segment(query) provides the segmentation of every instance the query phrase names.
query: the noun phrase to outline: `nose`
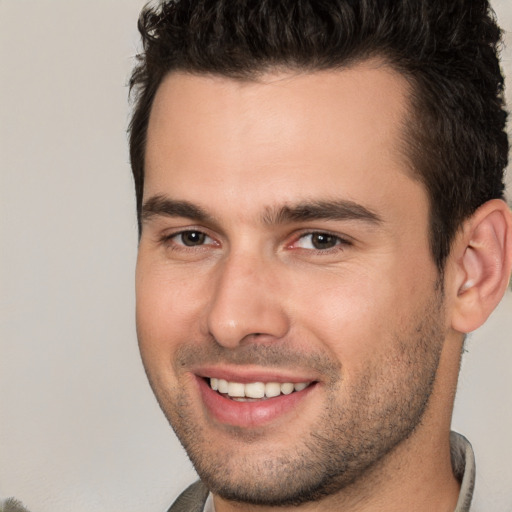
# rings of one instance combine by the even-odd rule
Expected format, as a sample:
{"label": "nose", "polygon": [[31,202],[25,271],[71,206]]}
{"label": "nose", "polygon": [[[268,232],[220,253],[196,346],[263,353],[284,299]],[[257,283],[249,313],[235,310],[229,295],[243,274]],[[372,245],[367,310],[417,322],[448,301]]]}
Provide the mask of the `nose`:
{"label": "nose", "polygon": [[289,330],[289,321],[284,309],[277,272],[273,265],[262,258],[252,258],[242,255],[231,255],[225,261],[221,263],[216,275],[215,286],[207,317],[209,332],[219,344],[227,348],[235,348],[241,344],[257,339],[261,342],[274,341],[283,337]]}

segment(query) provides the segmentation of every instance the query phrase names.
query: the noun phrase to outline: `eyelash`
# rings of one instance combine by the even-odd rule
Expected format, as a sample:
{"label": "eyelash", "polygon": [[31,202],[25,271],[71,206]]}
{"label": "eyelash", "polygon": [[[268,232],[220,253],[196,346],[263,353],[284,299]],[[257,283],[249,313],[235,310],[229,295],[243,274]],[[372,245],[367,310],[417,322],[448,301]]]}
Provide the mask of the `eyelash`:
{"label": "eyelash", "polygon": [[[301,233],[295,237],[292,243],[286,245],[287,249],[302,250],[319,254],[329,254],[333,252],[342,250],[347,247],[352,245],[351,241],[338,235],[325,231],[316,230]],[[207,245],[211,245],[218,246],[219,244],[213,238],[203,231],[199,229],[187,229],[175,233],[163,235],[160,239],[160,243],[174,250],[199,250],[203,248]],[[314,248],[294,247],[299,241],[315,235],[320,236],[325,236],[326,238],[333,239],[334,243],[333,247],[323,248]],[[184,243],[176,243],[175,239],[181,236],[194,233],[213,241],[213,244],[207,244],[201,243],[197,245],[187,245]]]}
{"label": "eyelash", "polygon": [[198,245],[187,245],[184,243],[176,243],[175,239],[181,236],[182,237],[187,234],[195,233],[206,238],[210,238],[213,242],[214,239],[204,232],[199,229],[188,229],[170,234],[163,235],[159,241],[163,244],[173,249],[182,250],[196,250],[203,247],[207,244],[202,243]]}
{"label": "eyelash", "polygon": [[[342,250],[348,246],[352,246],[352,242],[346,238],[344,238],[339,235],[334,234],[327,231],[311,231],[307,232],[302,232],[299,236],[295,238],[294,242],[287,246],[293,249],[303,250],[308,251],[314,252],[320,254],[329,254],[333,252]],[[334,245],[332,247],[324,248],[310,248],[292,247],[300,241],[308,237],[312,237],[316,235],[325,237],[334,241]]]}

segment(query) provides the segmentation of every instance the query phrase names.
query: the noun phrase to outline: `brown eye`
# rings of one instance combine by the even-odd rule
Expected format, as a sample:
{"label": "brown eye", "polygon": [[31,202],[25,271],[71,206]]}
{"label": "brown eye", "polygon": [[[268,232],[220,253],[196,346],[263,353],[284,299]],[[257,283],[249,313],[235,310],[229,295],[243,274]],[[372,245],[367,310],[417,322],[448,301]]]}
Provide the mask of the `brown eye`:
{"label": "brown eye", "polygon": [[325,233],[314,233],[310,235],[311,239],[311,243],[314,248],[318,250],[329,249],[335,246],[339,243],[339,238],[335,236]]}
{"label": "brown eye", "polygon": [[175,240],[179,243],[180,241],[184,245],[190,247],[196,246],[203,245],[208,237],[204,233],[197,231],[188,231],[180,233],[175,237],[179,240]]}
{"label": "brown eye", "polygon": [[304,235],[300,237],[296,243],[296,247],[303,249],[316,250],[326,250],[331,249],[345,242],[339,237],[328,233],[322,232],[313,232]]}

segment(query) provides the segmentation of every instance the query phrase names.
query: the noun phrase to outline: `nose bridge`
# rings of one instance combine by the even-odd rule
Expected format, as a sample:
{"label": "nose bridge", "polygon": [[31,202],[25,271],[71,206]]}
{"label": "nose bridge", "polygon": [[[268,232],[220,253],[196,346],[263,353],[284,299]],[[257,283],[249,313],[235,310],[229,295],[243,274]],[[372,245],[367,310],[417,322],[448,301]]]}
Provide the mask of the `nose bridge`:
{"label": "nose bridge", "polygon": [[261,340],[279,339],[288,331],[288,321],[280,297],[278,284],[276,280],[276,263],[259,255],[245,251],[232,251],[221,263],[216,278],[215,287],[208,315],[208,328],[211,334],[219,344],[233,349],[252,335],[258,335]]}

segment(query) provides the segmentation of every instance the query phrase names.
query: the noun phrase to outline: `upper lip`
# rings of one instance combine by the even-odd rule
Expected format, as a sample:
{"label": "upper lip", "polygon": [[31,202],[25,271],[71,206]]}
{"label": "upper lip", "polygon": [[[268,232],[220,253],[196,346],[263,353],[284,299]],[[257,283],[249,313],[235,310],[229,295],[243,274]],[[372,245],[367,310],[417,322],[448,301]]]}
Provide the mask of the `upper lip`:
{"label": "upper lip", "polygon": [[244,383],[261,382],[266,383],[271,382],[284,383],[293,382],[291,383],[309,382],[318,380],[318,376],[305,372],[300,372],[288,370],[283,370],[272,368],[228,367],[211,366],[194,369],[193,373],[202,378],[213,378],[222,379],[232,382]]}

